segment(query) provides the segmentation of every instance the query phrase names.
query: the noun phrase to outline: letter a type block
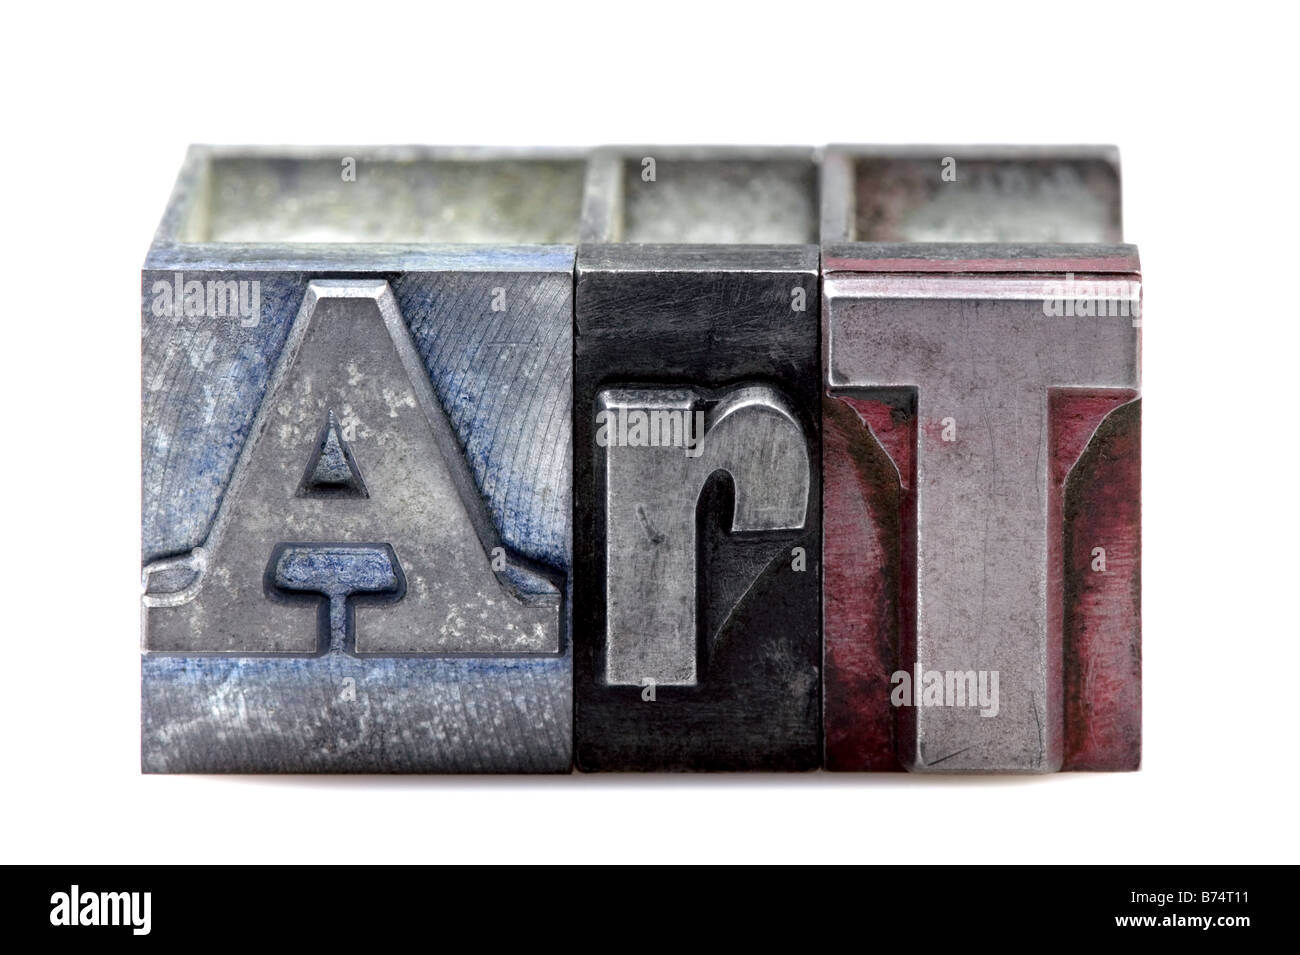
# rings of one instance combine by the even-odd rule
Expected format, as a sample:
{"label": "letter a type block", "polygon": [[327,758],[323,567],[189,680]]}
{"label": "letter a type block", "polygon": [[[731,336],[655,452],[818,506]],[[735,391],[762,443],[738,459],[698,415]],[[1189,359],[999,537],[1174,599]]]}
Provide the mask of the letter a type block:
{"label": "letter a type block", "polygon": [[341,176],[338,155],[193,149],[145,267],[143,279],[143,765],[150,772],[565,772],[571,765],[572,678],[569,619],[573,266],[584,164],[570,157],[417,150],[366,150],[353,155],[353,179]]}
{"label": "letter a type block", "polygon": [[1119,188],[1114,156],[1105,150],[995,151],[954,147],[946,150],[829,149],[825,158],[823,234],[826,764],[828,769],[957,772],[1050,772],[1060,769],[1134,769],[1140,753],[1139,267],[1136,249],[1119,242]]}
{"label": "letter a type block", "polygon": [[820,447],[818,401],[818,251],[816,245],[816,166],[809,150],[755,154],[714,150],[605,150],[591,162],[578,261],[575,356],[575,760],[580,770],[806,770],[820,764]]}

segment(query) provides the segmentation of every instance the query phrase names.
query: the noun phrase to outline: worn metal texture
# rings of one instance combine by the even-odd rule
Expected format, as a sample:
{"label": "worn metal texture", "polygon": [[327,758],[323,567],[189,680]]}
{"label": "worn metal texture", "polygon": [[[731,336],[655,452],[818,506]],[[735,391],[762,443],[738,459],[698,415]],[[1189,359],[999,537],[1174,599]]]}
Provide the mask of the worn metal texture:
{"label": "worn metal texture", "polygon": [[1060,558],[1053,563],[1062,575],[1064,682],[1064,770],[1117,771],[1138,770],[1141,759],[1141,402],[1134,392],[1062,390],[1052,395],[1052,519],[1060,525]]}
{"label": "worn metal texture", "polygon": [[[709,187],[681,182],[708,167],[708,151],[610,150],[593,162],[578,258],[575,354],[575,761],[581,771],[807,770],[820,764],[820,525],[817,296],[818,257],[794,215],[778,245],[621,243],[624,208],[655,209],[670,223],[678,218],[671,193],[630,202],[621,189],[653,190],[678,182],[677,195],[710,195]],[[698,442],[689,449],[599,437],[601,412],[676,411]],[[724,200],[736,192],[722,188],[705,210],[715,235],[750,236],[745,223],[764,218],[747,195],[740,210]],[[654,182],[624,174],[648,154],[658,159]],[[800,181],[807,181],[813,158],[806,152],[773,156],[781,164],[801,159]],[[661,238],[677,233],[645,222],[638,227]]]}
{"label": "worn metal texture", "polygon": [[728,475],[735,495],[729,534],[750,534],[798,530],[805,526],[811,477],[807,440],[797,416],[775,388],[758,385],[730,388],[711,401],[700,391],[676,389],[606,389],[597,396],[598,418],[605,419],[605,432],[597,431],[597,444],[604,452],[606,579],[605,683],[610,686],[698,686],[697,553],[697,505],[709,479],[720,472]]}
{"label": "worn metal texture", "polygon": [[[199,197],[205,152],[193,152],[146,266],[143,286],[145,651],[142,666],[142,759],[147,772],[564,772],[571,766],[571,660],[569,631],[572,246],[240,245],[186,242],[181,209],[206,207],[221,197]],[[256,314],[214,315],[197,301],[192,314],[157,307],[163,285],[185,292],[189,282],[256,289]]]}
{"label": "worn metal texture", "polygon": [[916,410],[913,390],[879,391],[870,395],[828,394],[823,397],[823,514],[824,765],[828,770],[899,771],[898,738],[908,714],[895,714],[890,701],[891,675],[900,669],[903,634],[915,630],[910,606],[901,596],[915,589],[915,478]]}
{"label": "worn metal texture", "polygon": [[[387,585],[354,580],[351,593],[383,592],[392,597],[354,607],[351,644],[357,653],[504,652],[559,652],[558,587],[523,561],[506,573],[507,556],[410,337],[388,284],[381,280],[320,280],[310,283],[282,356],[204,546],[184,558],[164,561],[165,582],[156,586],[151,565],[146,567],[146,648],[151,651],[312,653],[318,645],[317,615],[303,612],[303,600],[285,597],[309,588],[329,595],[329,585],[285,587],[282,567],[266,563],[273,549],[289,541],[385,542],[400,563],[381,574]],[[357,487],[353,494],[315,484],[314,476],[331,445]],[[170,580],[183,560],[194,570],[194,580],[178,591]],[[330,562],[339,586],[359,573]],[[492,570],[490,553],[502,547],[500,576]],[[363,603],[335,593],[333,602]]]}
{"label": "worn metal texture", "polygon": [[818,168],[811,151],[802,147],[626,146],[598,148],[589,160],[579,241],[593,244],[727,245],[816,244],[819,233]]}
{"label": "worn metal texture", "polygon": [[[1038,218],[1009,215],[1004,224],[1014,245],[971,242],[958,228],[944,245],[854,241],[863,219],[853,211],[888,172],[889,150],[829,150],[824,213],[825,496],[826,764],[830,769],[954,772],[1048,772],[1063,768],[1133,769],[1140,753],[1139,456],[1136,417],[1127,417],[1139,384],[1140,282],[1136,251],[1130,246],[1044,244]],[[1102,208],[1087,200],[1087,214],[1055,210],[1060,229],[1089,228],[1098,207],[1118,229],[1118,173],[1105,173],[1108,151],[1073,150],[1065,165],[1087,167]],[[1056,159],[1016,150],[984,157],[987,182],[1034,182]],[[951,146],[919,168],[915,151],[903,150],[901,179],[927,175],[926,201],[943,202],[939,155],[964,155]],[[1063,174],[1052,181],[1073,186],[1082,180]],[[1001,176],[999,166],[1026,166]]]}
{"label": "worn metal texture", "polygon": [[923,671],[999,673],[1001,700],[991,718],[968,706],[921,706],[916,709],[917,736],[908,761],[915,769],[1051,771],[1062,764],[1060,621],[1049,617],[1048,400],[1051,389],[1065,387],[1132,389],[1137,385],[1137,345],[1131,316],[1047,319],[1042,308],[1060,283],[1014,279],[983,281],[979,288],[963,279],[827,278],[828,382],[832,389],[916,388],[919,425],[916,465],[917,517],[916,667]]}
{"label": "worn metal texture", "polygon": [[830,147],[826,150],[640,146],[576,151],[390,147],[193,147],[142,272],[142,764],[148,772],[479,772],[829,770],[1028,773],[1136,769],[1141,758],[1140,261],[1122,239],[1118,155],[1107,147]]}
{"label": "worn metal texture", "polygon": [[1119,162],[1117,152],[1111,147],[951,146],[888,146],[830,147],[825,156],[822,233],[824,240],[877,243],[1116,243],[1122,241]]}
{"label": "worn metal texture", "polygon": [[[277,243],[380,242],[506,244],[521,242],[571,244],[576,240],[577,210],[583,185],[584,164],[577,156],[497,155],[487,162],[469,152],[389,147],[362,151],[339,149],[327,158],[321,150],[217,151],[207,166],[209,204],[190,221],[186,239],[198,242]],[[344,181],[340,174],[342,156],[360,160],[355,181]]]}

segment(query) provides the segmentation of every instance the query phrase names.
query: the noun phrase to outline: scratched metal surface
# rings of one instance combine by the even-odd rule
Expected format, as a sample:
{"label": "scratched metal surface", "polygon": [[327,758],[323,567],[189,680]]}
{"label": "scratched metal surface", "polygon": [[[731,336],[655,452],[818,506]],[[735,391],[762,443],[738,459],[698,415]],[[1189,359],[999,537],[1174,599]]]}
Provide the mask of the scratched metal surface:
{"label": "scratched metal surface", "polygon": [[[576,765],[584,771],[809,770],[820,763],[820,480],[811,480],[805,522],[799,530],[733,534],[736,490],[717,474],[699,495],[700,673],[696,686],[658,686],[654,703],[645,701],[640,687],[610,685],[605,674],[606,538],[604,471],[594,437],[598,395],[603,389],[653,385],[724,390],[748,381],[771,385],[790,401],[808,443],[808,467],[814,476],[820,469],[819,365],[816,246],[588,246],[579,253],[575,383],[575,645]],[[807,289],[807,312],[791,312],[793,286]],[[803,547],[808,561],[805,572],[791,569],[793,547]]]}
{"label": "scratched metal surface", "polygon": [[[518,658],[358,658],[334,656],[283,659],[145,654],[142,666],[142,744],[144,769],[153,772],[563,772],[569,768],[571,745],[571,663],[566,634],[559,655]],[[411,274],[393,282],[419,351],[493,518],[508,546],[565,575],[569,565],[569,464],[568,460],[571,272],[510,272],[472,271]],[[157,319],[148,306],[152,282],[171,273],[145,274],[144,343],[144,535],[147,557],[173,554],[204,540],[308,280],[306,274],[253,273],[223,274],[223,278],[261,279],[264,305],[261,322],[250,329],[230,321]],[[468,308],[480,313],[485,289],[504,287],[529,302],[527,321],[454,322]],[[479,372],[475,353],[487,346],[502,356],[496,375]],[[513,401],[499,398],[505,381]]]}
{"label": "scratched metal surface", "polygon": [[[681,387],[602,390],[597,399],[603,415],[644,414],[649,418],[657,445],[607,443],[603,451],[604,517],[606,564],[605,589],[604,682],[611,686],[697,686],[700,678],[697,562],[699,551],[697,504],[711,478],[725,471],[736,494],[728,532],[733,535],[791,532],[805,528],[811,474],[807,444],[798,416],[778,390],[764,385],[742,385],[714,395]],[[700,420],[689,451],[684,441],[674,441],[671,427],[657,430],[654,420],[673,414]]]}
{"label": "scratched metal surface", "polygon": [[[481,250],[414,263],[438,270],[406,273],[391,284],[440,400],[465,448],[471,468],[507,544],[522,554],[567,570],[569,526],[569,395],[564,386],[571,363],[559,334],[571,308],[573,251],[549,247],[524,258],[513,253],[490,272]],[[312,272],[220,271],[199,256],[159,256],[142,281],[142,400],[142,558],[145,564],[201,545],[261,401]],[[152,316],[154,282],[173,282],[176,269],[188,280],[260,280],[261,316],[257,326],[243,327],[236,321],[176,320]],[[491,290],[499,287],[526,304],[532,319],[485,309]],[[509,398],[498,386],[502,379],[523,384],[539,409]],[[470,323],[451,320],[463,308],[486,320]],[[485,350],[496,360],[479,361]],[[527,455],[511,457],[523,445]]]}
{"label": "scratched metal surface", "polygon": [[[330,648],[373,654],[448,652],[478,653],[559,652],[557,581],[504,546],[464,459],[463,446],[429,384],[427,366],[415,347],[388,282],[348,278],[311,282],[228,488],[202,549],[185,561],[165,561],[163,581],[147,566],[146,648],[155,651],[312,653],[317,649],[319,628],[310,607],[316,593],[330,595]],[[308,479],[303,469],[320,458],[328,438],[338,443],[342,467],[355,470],[356,490],[343,496]],[[299,566],[316,565],[306,580],[276,564],[292,541]],[[489,323],[468,308],[454,310],[465,328]],[[188,565],[196,579],[179,592],[171,578]],[[516,400],[526,397],[505,372],[498,387]],[[531,352],[531,342],[508,344],[508,350]],[[499,547],[502,564],[493,567],[490,556]]]}
{"label": "scratched metal surface", "polygon": [[[144,768],[152,772],[434,772],[562,772],[570,768],[571,672],[566,610],[560,609],[561,653],[519,658],[228,657],[146,654],[142,664],[142,743]],[[473,268],[400,276],[392,284],[435,392],[463,448],[476,485],[506,546],[563,576],[569,568],[569,444],[571,271],[498,272]],[[244,328],[236,321],[159,318],[150,310],[152,282],[171,279],[172,273],[146,272],[144,288],[144,537],[146,558],[171,556],[204,542],[310,276],[259,272],[212,274],[261,282],[263,309],[258,325]],[[492,289],[503,287],[529,305],[523,317],[496,316],[484,307]],[[476,360],[484,348],[499,356],[495,366]],[[483,322],[454,320],[470,313],[490,316]]]}
{"label": "scratched metal surface", "polygon": [[[1046,314],[1043,299],[1064,296],[1067,274],[1118,299],[1141,293],[1137,249],[1123,242],[1119,153],[1107,146],[829,146],[822,155],[823,347],[828,398],[827,460],[826,709],[828,768],[949,772],[1047,772],[1062,768],[1135,768],[1140,738],[1140,619],[1136,596],[1140,534],[1136,428],[1105,447],[1122,455],[1072,493],[1108,499],[1104,518],[1062,520],[1062,486],[1113,402],[1132,399],[1139,379],[1140,335],[1132,316],[1070,317]],[[970,707],[891,706],[891,671],[919,664],[937,671],[997,670],[1002,680],[998,716],[985,718]],[[1089,551],[1071,537],[1082,532],[1109,539],[1120,555],[1112,575],[1083,573]],[[905,415],[889,398],[909,394]],[[877,575],[867,589],[854,576]],[[1086,588],[1090,602],[1068,591]],[[945,441],[945,421],[957,428]]]}
{"label": "scratched metal surface", "polygon": [[827,147],[823,155],[821,236],[823,243],[1113,243],[1122,241],[1121,177],[1118,151],[1109,146],[1013,146],[955,145],[882,146],[838,145]]}
{"label": "scratched metal surface", "polygon": [[[915,710],[916,734],[902,755],[911,769],[941,772],[1051,772],[1062,766],[1061,656],[1059,623],[1050,611],[1048,475],[1048,394],[1056,387],[1135,388],[1138,383],[1138,336],[1131,316],[1046,318],[1043,303],[1064,276],[1021,283],[1004,278],[976,283],[955,276],[937,279],[842,274],[825,279],[827,384],[833,389],[916,387],[919,422],[916,467],[917,497],[916,666],[936,670],[999,672],[1001,706],[991,719],[968,707],[920,707]],[[956,428],[954,441],[942,437],[947,421]]]}
{"label": "scratched metal surface", "polygon": [[401,658],[365,659],[335,654],[305,659],[146,656],[142,660],[142,766],[149,773],[351,772],[366,773],[564,773],[570,771],[571,723],[571,664],[569,653],[549,658]]}
{"label": "scratched metal surface", "polygon": [[[812,479],[800,528],[737,533],[732,517],[755,480],[752,465],[772,469],[777,462],[750,457],[733,480],[722,467],[686,492],[696,499],[696,532],[676,535],[693,541],[689,561],[669,561],[673,549],[654,544],[649,579],[626,579],[625,598],[697,601],[698,611],[670,622],[627,619],[628,635],[654,658],[674,640],[667,629],[685,630],[672,670],[688,685],[659,685],[651,702],[610,657],[607,623],[609,546],[617,557],[627,543],[607,522],[606,458],[596,443],[594,421],[601,392],[612,388],[688,389],[709,404],[747,385],[767,386],[790,402],[794,426],[806,439],[808,475],[820,469],[818,268],[815,240],[817,157],[807,148],[628,147],[598,149],[591,158],[584,197],[576,280],[574,438],[575,498],[575,763],[583,771],[808,770],[820,763],[820,481]],[[672,467],[654,467],[664,492],[681,480]],[[792,569],[792,548],[803,547],[808,563],[803,572]],[[654,181],[642,177],[644,157],[656,158]],[[696,563],[696,586],[680,578]],[[654,490],[652,478],[626,494]],[[680,666],[695,650],[696,667]]]}
{"label": "scratched metal surface", "polygon": [[253,243],[280,242],[327,243],[340,241],[507,243],[525,236],[537,243],[571,243],[576,239],[577,217],[565,211],[577,209],[583,182],[584,163],[573,159],[480,161],[469,159],[373,157],[361,152],[356,181],[342,180],[339,157],[234,156],[214,159],[208,173],[208,200],[188,224],[189,241]]}

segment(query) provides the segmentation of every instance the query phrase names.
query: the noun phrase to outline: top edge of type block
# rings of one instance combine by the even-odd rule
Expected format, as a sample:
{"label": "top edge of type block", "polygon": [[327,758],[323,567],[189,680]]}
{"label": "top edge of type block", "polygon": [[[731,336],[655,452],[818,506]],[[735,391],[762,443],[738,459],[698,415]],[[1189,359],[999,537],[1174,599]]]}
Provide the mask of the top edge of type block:
{"label": "top edge of type block", "polygon": [[890,260],[887,245],[932,246],[941,258],[975,258],[967,247],[1008,246],[1031,258],[1041,246],[1123,247],[1119,152],[1112,146],[836,145],[823,148],[746,146],[603,146],[590,149],[432,146],[197,146],[190,146],[145,264],[147,269],[304,268],[346,271],[436,267],[546,269],[571,267],[577,245],[693,247],[825,247],[827,260]]}
{"label": "top edge of type block", "polygon": [[579,242],[584,245],[698,247],[817,246],[819,233],[820,183],[820,151],[810,147],[645,145],[601,147],[591,152]]}
{"label": "top edge of type block", "polygon": [[462,268],[571,269],[581,214],[587,155],[583,150],[558,148],[387,146],[325,146],[291,147],[194,145],[189,148],[149,254],[145,268],[289,268],[406,270],[451,265]]}
{"label": "top edge of type block", "polygon": [[905,146],[831,145],[822,152],[821,241],[830,258],[891,258],[890,254],[872,254],[869,247],[949,245],[943,256],[969,257],[966,248],[1002,246],[1026,251],[1005,258],[1041,256],[1040,248],[1067,245],[1117,248],[1123,241],[1120,162],[1117,148],[1104,145],[909,145]]}

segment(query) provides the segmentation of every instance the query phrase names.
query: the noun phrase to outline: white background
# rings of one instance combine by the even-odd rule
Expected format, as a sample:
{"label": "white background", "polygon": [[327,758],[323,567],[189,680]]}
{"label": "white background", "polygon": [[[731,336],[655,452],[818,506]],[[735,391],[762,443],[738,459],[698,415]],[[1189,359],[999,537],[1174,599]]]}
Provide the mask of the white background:
{"label": "white background", "polygon": [[[7,8],[3,73],[3,266],[7,282],[2,367],[3,653],[0,657],[0,860],[62,863],[441,860],[1143,862],[1298,861],[1294,794],[1300,669],[1296,615],[1296,254],[1295,27],[1280,4],[1233,3],[1202,20],[1190,5],[991,3],[794,4],[612,3],[310,3],[297,12],[259,3],[88,5],[76,12],[28,2]],[[1139,245],[1144,268],[1144,466],[1145,762],[1140,773],[1015,779],[877,777],[267,778],[141,777],[138,768],[139,421],[139,269],[188,142],[485,144],[942,142],[1117,143],[1123,152],[1126,238]]]}

